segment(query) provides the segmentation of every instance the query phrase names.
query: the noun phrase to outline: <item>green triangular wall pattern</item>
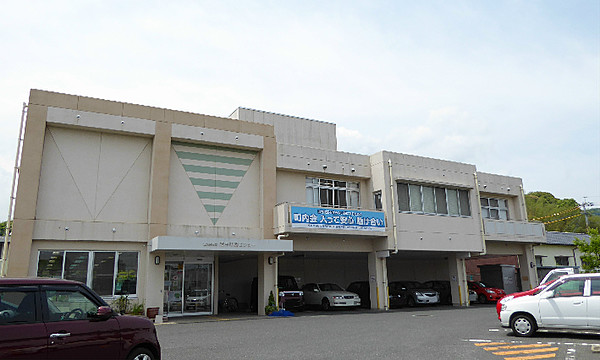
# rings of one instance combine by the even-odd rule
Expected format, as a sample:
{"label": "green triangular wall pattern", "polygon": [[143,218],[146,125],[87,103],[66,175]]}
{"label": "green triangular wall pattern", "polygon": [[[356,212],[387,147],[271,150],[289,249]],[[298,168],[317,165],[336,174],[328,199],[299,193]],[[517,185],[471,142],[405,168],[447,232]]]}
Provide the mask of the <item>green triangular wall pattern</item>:
{"label": "green triangular wall pattern", "polygon": [[232,196],[242,180],[256,156],[256,152],[245,150],[173,141],[172,145],[189,178],[211,219],[213,224],[216,224]]}

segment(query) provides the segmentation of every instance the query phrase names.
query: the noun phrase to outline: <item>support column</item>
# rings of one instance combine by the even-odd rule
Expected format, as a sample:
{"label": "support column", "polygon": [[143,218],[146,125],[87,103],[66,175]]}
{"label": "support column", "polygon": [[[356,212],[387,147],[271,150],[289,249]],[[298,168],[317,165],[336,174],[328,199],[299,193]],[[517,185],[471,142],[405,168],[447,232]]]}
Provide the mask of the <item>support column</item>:
{"label": "support column", "polygon": [[278,298],[278,292],[276,288],[276,277],[277,272],[276,270],[278,265],[277,258],[273,255],[274,262],[270,265],[268,260],[271,255],[267,253],[260,253],[258,256],[258,287],[257,292],[258,298],[257,305],[258,315],[265,315],[265,306],[267,305],[270,293],[272,291],[275,298]]}
{"label": "support column", "polygon": [[519,262],[520,266],[520,270],[522,289],[524,291],[532,289],[538,285],[538,281],[536,265],[535,256],[533,249],[533,245],[529,244],[524,244],[522,254],[518,255]]}
{"label": "support column", "polygon": [[27,114],[19,174],[15,207],[13,227],[10,245],[8,249],[7,264],[7,277],[23,277],[36,274],[28,274],[31,258],[31,251],[33,232],[36,210],[42,158],[46,129],[47,106],[35,105],[40,99],[36,96],[40,93],[32,89],[30,97]]}
{"label": "support column", "polygon": [[[369,253],[368,258],[369,280],[371,307],[373,309],[379,309],[388,310],[389,308],[388,286],[386,257],[378,257],[378,252],[373,252]],[[379,254],[383,256],[383,253]]]}
{"label": "support column", "polygon": [[466,272],[465,259],[466,254],[460,253],[455,253],[448,256],[448,263],[450,280],[453,306],[469,306],[468,295],[468,289]]}
{"label": "support column", "polygon": [[[167,234],[168,202],[168,194],[170,167],[171,136],[172,132],[171,124],[160,120],[160,115],[164,121],[164,112],[157,115],[158,119],[156,122],[155,133],[152,146],[152,157],[150,181],[149,214],[149,240],[155,237]],[[144,296],[146,308],[151,307],[159,307],[159,316],[163,317],[164,287],[164,274],[166,255],[164,251],[149,253],[151,252],[147,252],[147,271],[145,275],[145,292]],[[159,265],[154,264],[156,255],[160,257]]]}

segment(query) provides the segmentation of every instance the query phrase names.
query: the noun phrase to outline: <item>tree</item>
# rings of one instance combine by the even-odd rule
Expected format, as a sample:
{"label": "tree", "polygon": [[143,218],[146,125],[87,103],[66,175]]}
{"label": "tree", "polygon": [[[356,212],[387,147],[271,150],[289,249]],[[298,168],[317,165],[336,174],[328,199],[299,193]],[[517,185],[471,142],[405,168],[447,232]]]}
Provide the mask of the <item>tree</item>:
{"label": "tree", "polygon": [[0,236],[4,237],[6,229],[7,221],[3,221],[5,222],[0,223]]}
{"label": "tree", "polygon": [[[528,215],[528,219],[545,223],[545,228],[549,231],[572,232],[584,233],[587,231],[585,217],[578,203],[573,199],[557,199],[552,194],[545,192],[532,192],[525,195]],[[600,228],[600,217],[588,209],[589,228]]]}
{"label": "tree", "polygon": [[577,238],[574,241],[574,243],[582,253],[581,257],[582,263],[582,267],[585,272],[593,272],[600,271],[600,237],[598,229],[591,229],[588,233],[590,236],[590,242],[588,243],[585,241]]}

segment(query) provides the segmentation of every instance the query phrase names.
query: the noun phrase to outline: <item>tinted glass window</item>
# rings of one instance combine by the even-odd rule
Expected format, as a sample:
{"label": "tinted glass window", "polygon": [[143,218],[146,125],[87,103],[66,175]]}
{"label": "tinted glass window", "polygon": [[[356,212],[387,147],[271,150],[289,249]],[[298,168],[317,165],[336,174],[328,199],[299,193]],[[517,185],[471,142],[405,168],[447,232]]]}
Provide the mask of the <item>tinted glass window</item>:
{"label": "tinted glass window", "polygon": [[37,276],[39,277],[62,278],[63,258],[64,251],[40,251],[39,256]]}
{"label": "tinted glass window", "polygon": [[67,252],[65,258],[65,263],[64,278],[81,282],[85,284],[87,282],[88,262],[89,252]]}
{"label": "tinted glass window", "polygon": [[402,211],[410,211],[409,204],[408,184],[402,183],[398,183],[397,186],[398,190],[398,194],[399,210]]}
{"label": "tinted glass window", "polygon": [[118,252],[118,264],[117,275],[115,279],[115,295],[122,295],[135,294],[136,292],[138,260],[138,252]]}
{"label": "tinted glass window", "polygon": [[594,296],[600,296],[600,279],[592,279],[591,282],[591,295]]}
{"label": "tinted glass window", "polygon": [[0,290],[0,325],[14,324],[19,323],[31,323],[35,322],[36,316],[36,301],[35,292],[31,291],[5,290]]}
{"label": "tinted glass window", "polygon": [[115,252],[96,252],[94,255],[94,268],[93,273],[92,288],[100,295],[108,296],[112,295],[115,256]]}

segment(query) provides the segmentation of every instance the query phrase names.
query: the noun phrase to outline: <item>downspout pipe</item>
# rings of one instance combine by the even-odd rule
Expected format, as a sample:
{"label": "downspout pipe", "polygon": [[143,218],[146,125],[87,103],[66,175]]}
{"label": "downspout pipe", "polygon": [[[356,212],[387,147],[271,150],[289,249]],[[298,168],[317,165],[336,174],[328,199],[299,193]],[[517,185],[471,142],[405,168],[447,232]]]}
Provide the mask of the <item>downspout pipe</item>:
{"label": "downspout pipe", "polygon": [[396,211],[397,213],[394,194],[394,186],[392,166],[392,160],[388,158],[388,167],[390,179],[390,194],[391,202],[392,222],[393,226],[392,233],[394,241],[394,249],[393,254],[397,254],[398,252],[397,226]]}
{"label": "downspout pipe", "polygon": [[477,174],[477,172],[474,172],[475,188],[477,202],[477,206],[475,207],[479,210],[478,211],[480,226],[480,231],[482,240],[483,252],[479,254],[480,256],[485,255],[486,255],[487,251],[485,238],[485,234],[484,221],[482,216],[481,205],[481,197],[479,188],[479,184]]}

